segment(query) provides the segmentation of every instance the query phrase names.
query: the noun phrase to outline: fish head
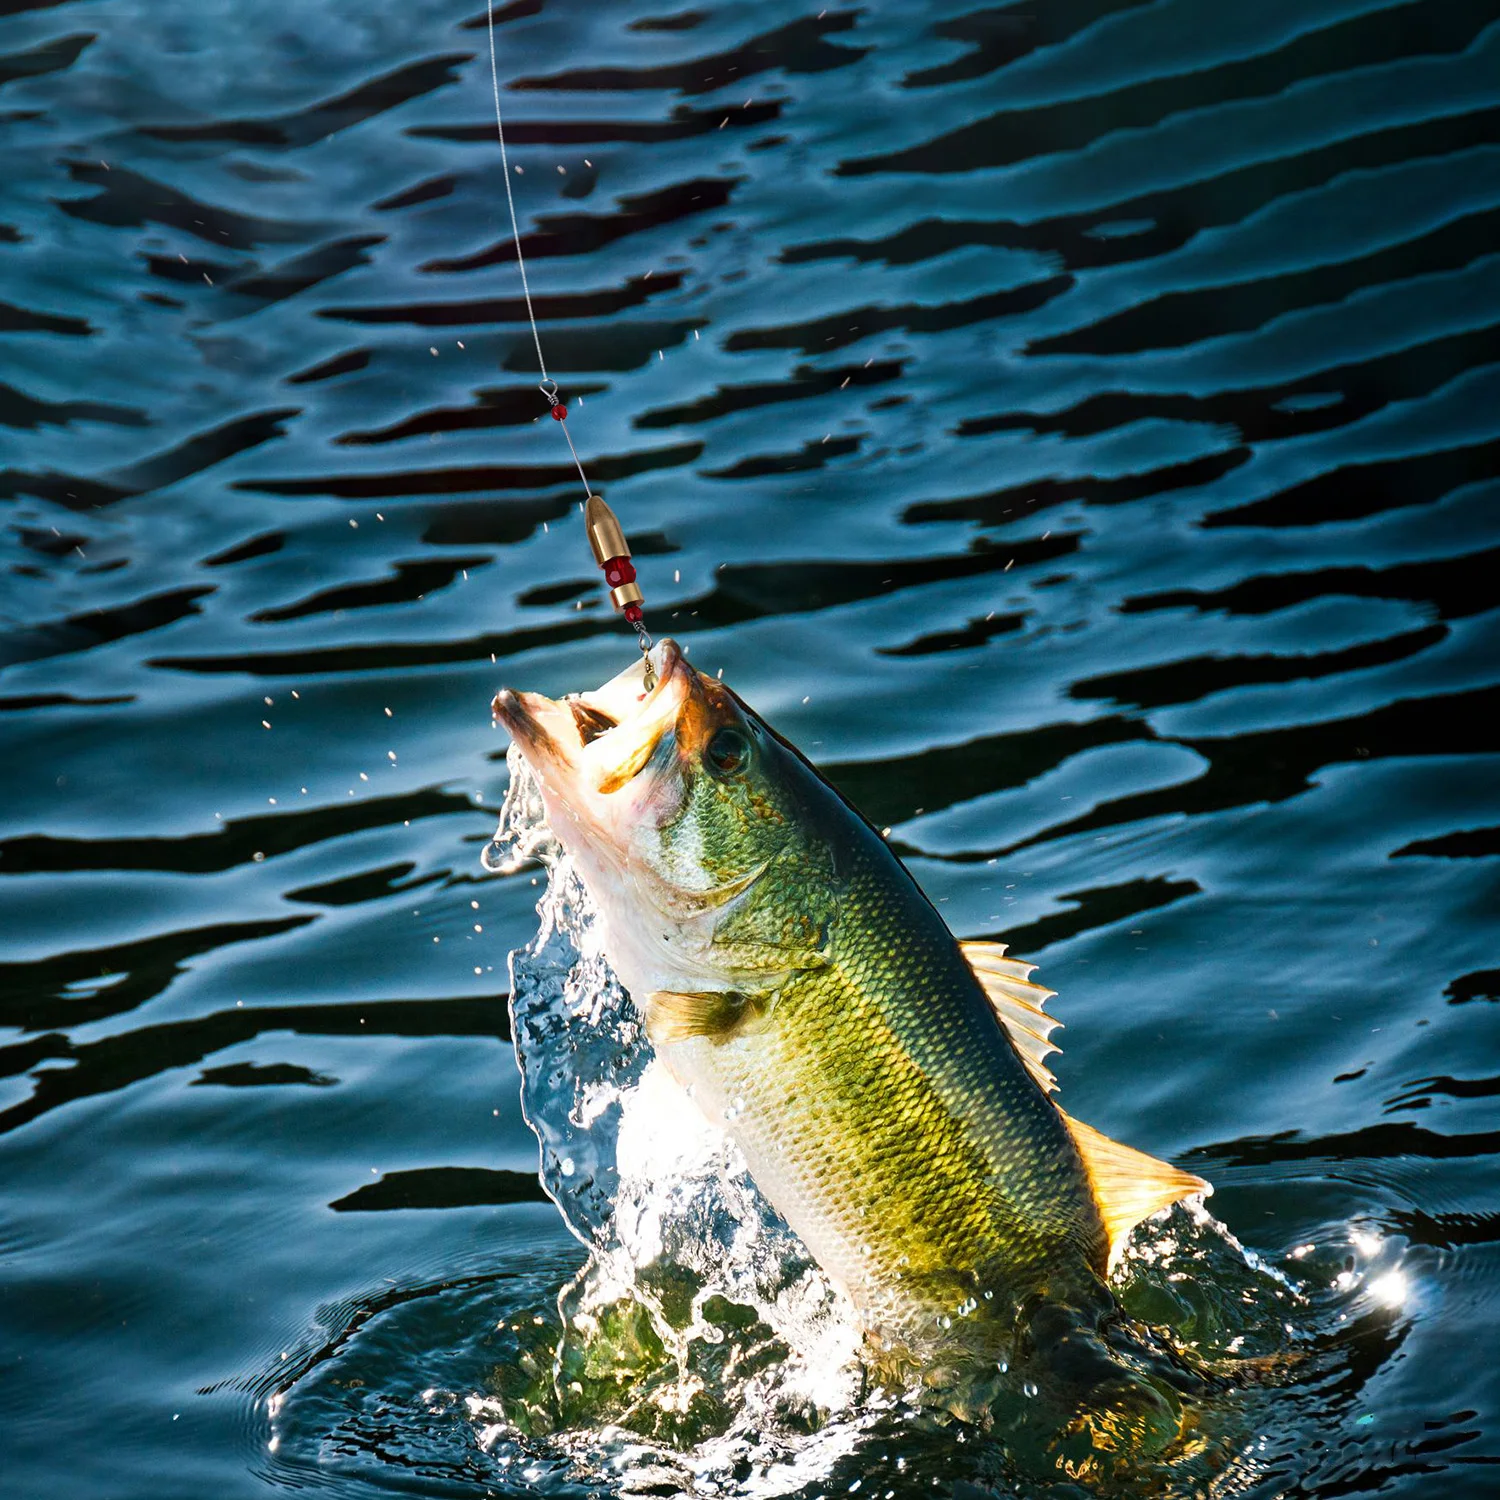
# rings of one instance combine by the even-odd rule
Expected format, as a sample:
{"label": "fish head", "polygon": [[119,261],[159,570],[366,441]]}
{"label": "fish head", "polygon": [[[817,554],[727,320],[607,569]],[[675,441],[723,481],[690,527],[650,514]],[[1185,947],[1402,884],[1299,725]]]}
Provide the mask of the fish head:
{"label": "fish head", "polygon": [[821,941],[824,922],[814,913],[798,909],[798,872],[820,865],[818,834],[802,812],[810,771],[727,686],[693,668],[670,638],[653,647],[650,660],[655,682],[648,690],[641,661],[596,690],[557,700],[503,689],[492,705],[539,782],[548,825],[573,861],[609,928],[609,954],[627,988],[713,987],[750,971],[804,968],[808,943]]}

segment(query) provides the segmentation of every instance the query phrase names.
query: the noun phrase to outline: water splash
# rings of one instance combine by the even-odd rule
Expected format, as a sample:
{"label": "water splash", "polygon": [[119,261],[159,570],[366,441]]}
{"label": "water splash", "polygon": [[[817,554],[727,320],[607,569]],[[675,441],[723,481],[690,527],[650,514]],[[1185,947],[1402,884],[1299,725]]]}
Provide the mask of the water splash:
{"label": "water splash", "polygon": [[492,874],[514,874],[533,858],[546,858],[550,863],[558,860],[561,851],[545,821],[545,811],[540,786],[524,759],[513,744],[507,752],[507,763],[510,775],[495,834],[480,856],[482,866]]}

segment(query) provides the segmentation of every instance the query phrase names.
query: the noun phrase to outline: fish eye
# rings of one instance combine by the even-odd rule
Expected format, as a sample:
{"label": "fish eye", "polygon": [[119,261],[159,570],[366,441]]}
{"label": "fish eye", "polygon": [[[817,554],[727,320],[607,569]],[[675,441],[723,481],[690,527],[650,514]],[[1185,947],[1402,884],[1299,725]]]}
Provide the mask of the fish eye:
{"label": "fish eye", "polygon": [[748,737],[738,729],[730,726],[724,726],[717,729],[709,740],[705,749],[705,760],[711,773],[719,777],[728,777],[737,774],[746,768],[750,760],[752,747]]}

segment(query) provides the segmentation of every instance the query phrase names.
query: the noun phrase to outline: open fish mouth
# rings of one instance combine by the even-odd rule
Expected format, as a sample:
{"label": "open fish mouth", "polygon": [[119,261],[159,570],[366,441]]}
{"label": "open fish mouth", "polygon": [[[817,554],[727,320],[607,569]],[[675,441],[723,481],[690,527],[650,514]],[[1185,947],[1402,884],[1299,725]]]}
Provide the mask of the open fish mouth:
{"label": "open fish mouth", "polygon": [[652,648],[650,659],[656,680],[651,690],[645,687],[645,660],[636,663],[597,689],[553,700],[540,694],[502,689],[493,700],[492,713],[507,730],[546,789],[573,805],[619,792],[650,762],[669,733],[680,741],[688,739],[694,722],[708,709],[698,673],[691,668],[676,641],[665,639]]}

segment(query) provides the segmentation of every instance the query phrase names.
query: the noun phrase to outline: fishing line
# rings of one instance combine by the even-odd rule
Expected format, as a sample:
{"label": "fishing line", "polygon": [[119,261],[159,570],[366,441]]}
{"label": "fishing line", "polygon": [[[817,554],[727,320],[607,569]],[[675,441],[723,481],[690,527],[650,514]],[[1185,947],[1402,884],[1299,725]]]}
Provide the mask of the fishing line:
{"label": "fishing line", "polygon": [[609,588],[611,601],[634,629],[645,660],[644,684],[648,692],[656,683],[649,653],[654,644],[643,620],[643,597],[622,528],[602,497],[593,492],[566,424],[567,411],[556,382],[547,372],[523,254],[504,133],[499,84],[493,0],[486,0],[488,46],[494,110],[508,210],[522,290],[541,375],[540,389],[563,434],[585,492],[584,519],[591,550]]}

